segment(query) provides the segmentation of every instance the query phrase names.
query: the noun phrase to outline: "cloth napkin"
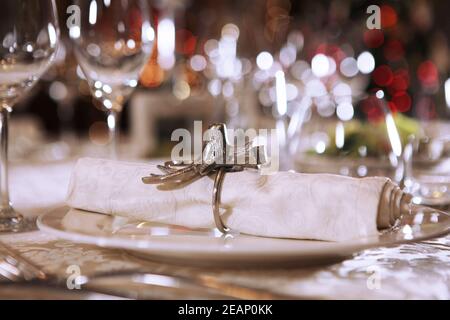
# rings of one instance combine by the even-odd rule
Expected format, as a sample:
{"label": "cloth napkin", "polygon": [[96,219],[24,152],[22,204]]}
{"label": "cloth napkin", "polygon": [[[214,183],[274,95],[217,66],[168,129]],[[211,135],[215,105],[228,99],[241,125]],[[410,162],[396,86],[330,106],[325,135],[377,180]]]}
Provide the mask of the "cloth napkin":
{"label": "cloth napkin", "polygon": [[[387,228],[393,225],[400,216],[408,211],[411,197],[403,192],[389,178],[375,177],[361,179],[325,174],[304,174],[289,172],[280,172],[273,175],[261,175],[255,171],[245,171],[236,173],[227,173],[223,183],[221,205],[223,212],[222,219],[227,227],[245,234],[268,237],[323,240],[328,241],[344,241],[378,234],[378,229]],[[212,177],[204,177],[183,188],[169,191],[158,190],[157,186],[144,184],[141,179],[151,173],[161,173],[154,165],[85,158],[79,160],[73,171],[68,192],[67,203],[72,208],[147,221],[165,223],[189,227],[215,227],[212,211],[212,193],[214,181]]]}

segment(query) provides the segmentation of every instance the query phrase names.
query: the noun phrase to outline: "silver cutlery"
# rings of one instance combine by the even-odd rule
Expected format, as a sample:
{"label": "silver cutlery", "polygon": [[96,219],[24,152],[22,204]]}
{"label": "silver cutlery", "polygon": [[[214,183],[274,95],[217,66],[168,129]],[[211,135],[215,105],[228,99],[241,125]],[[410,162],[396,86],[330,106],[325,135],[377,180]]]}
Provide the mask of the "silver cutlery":
{"label": "silver cutlery", "polygon": [[[214,276],[200,275],[189,277],[150,273],[144,273],[136,271],[123,271],[97,274],[93,276],[80,276],[76,283],[85,291],[132,299],[144,299],[159,298],[159,294],[165,295],[169,298],[177,297],[181,299],[191,298],[214,299],[237,299],[260,300],[290,299],[299,298],[287,295],[275,293],[262,289],[258,289],[229,283],[221,280]],[[69,290],[66,283],[66,279],[61,279],[56,276],[47,274],[43,270],[14,250],[0,241],[0,283],[5,281],[14,283],[56,288]],[[127,286],[123,287],[125,282]]]}

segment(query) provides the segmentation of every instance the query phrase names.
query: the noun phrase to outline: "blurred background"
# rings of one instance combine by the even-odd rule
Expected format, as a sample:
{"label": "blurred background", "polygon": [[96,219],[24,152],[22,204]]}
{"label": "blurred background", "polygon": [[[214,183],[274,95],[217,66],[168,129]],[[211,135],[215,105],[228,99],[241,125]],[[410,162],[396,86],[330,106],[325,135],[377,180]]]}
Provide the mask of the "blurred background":
{"label": "blurred background", "polygon": [[[449,169],[447,151],[447,121],[450,111],[449,49],[450,23],[447,14],[450,2],[433,0],[387,1],[336,0],[330,1],[266,0],[149,0],[157,41],[150,59],[143,70],[138,87],[125,105],[121,126],[122,151],[130,158],[168,157],[173,144],[169,138],[175,128],[193,128],[193,120],[202,120],[205,126],[213,122],[226,122],[230,128],[278,128],[285,168],[308,172],[330,172],[361,177],[374,174],[389,175],[412,189],[422,164],[428,171],[438,163],[438,176],[444,176]],[[76,155],[102,153],[102,146],[108,145],[108,129],[104,112],[93,100],[89,88],[73,54],[64,23],[68,16],[65,10],[71,1],[58,0],[63,42],[54,65],[44,78],[14,110],[12,121],[12,158],[18,161],[33,158],[58,161]],[[380,7],[381,29],[369,29],[367,8],[374,3]],[[446,193],[448,181],[443,181],[438,188],[422,190],[423,194]]]}

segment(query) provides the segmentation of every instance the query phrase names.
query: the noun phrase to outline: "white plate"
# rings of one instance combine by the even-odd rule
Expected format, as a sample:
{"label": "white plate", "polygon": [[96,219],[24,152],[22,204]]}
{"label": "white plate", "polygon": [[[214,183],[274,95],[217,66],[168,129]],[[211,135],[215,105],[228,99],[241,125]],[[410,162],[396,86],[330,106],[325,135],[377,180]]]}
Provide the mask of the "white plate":
{"label": "white plate", "polygon": [[38,220],[38,227],[43,231],[61,238],[77,242],[112,248],[117,248],[129,250],[141,256],[154,260],[194,265],[215,265],[240,267],[245,266],[308,265],[335,262],[346,258],[362,250],[375,247],[382,247],[423,240],[442,236],[450,232],[450,216],[446,213],[429,208],[414,205],[411,215],[404,217],[397,228],[382,232],[378,235],[347,242],[333,242],[264,238],[245,235],[231,235],[223,236],[215,229],[194,229],[144,222],[135,222],[100,214],[71,209],[64,207],[43,215]]}

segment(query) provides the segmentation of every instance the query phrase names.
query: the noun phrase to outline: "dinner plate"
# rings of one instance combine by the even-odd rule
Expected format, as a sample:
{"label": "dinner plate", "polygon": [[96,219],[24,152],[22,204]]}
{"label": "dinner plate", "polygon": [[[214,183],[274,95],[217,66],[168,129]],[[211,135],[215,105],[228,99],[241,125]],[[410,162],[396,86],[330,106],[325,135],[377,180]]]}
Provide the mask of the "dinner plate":
{"label": "dinner plate", "polygon": [[193,229],[156,223],[137,221],[63,207],[47,213],[39,217],[37,223],[41,230],[55,236],[76,242],[95,245],[103,247],[125,249],[142,257],[160,261],[193,265],[231,267],[257,266],[261,267],[299,265],[312,265],[339,261],[367,248],[392,246],[404,243],[421,241],[446,235],[450,230],[450,217],[447,213],[426,207],[413,205],[410,214],[403,217],[396,227],[382,231],[377,235],[341,242],[333,242],[256,237],[242,234],[232,234],[222,235],[217,229]]}

